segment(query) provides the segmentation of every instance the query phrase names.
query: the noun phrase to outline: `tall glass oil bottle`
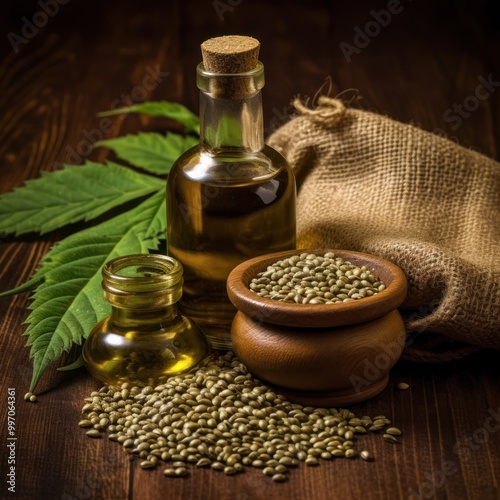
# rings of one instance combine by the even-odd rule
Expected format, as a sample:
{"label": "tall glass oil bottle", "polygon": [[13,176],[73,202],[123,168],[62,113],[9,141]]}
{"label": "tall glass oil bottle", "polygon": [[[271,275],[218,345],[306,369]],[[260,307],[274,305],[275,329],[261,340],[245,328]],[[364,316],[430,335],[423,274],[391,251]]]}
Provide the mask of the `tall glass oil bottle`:
{"label": "tall glass oil bottle", "polygon": [[263,117],[260,91],[264,84],[264,67],[258,60],[259,42],[249,37],[229,36],[211,39],[202,44],[203,60],[197,67],[197,83],[200,90],[200,144],[184,153],[172,167],[167,183],[167,236],[168,254],[181,262],[184,267],[184,293],[180,303],[181,310],[199,324],[215,348],[230,349],[230,325],[236,311],[227,297],[226,280],[230,271],[241,262],[257,255],[295,248],[296,227],[295,218],[296,189],[293,173],[286,161],[278,152],[263,143]]}

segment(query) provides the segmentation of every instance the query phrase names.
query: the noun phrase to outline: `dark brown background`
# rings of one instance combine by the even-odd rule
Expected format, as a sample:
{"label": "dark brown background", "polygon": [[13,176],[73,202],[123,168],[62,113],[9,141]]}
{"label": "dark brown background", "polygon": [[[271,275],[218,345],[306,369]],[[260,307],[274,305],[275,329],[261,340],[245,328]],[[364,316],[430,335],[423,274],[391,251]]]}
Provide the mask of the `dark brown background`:
{"label": "dark brown background", "polygon": [[[445,112],[474,94],[480,76],[500,81],[498,10],[494,1],[427,2],[423,0],[401,1],[402,9],[348,64],[338,44],[353,43],[355,26],[361,29],[374,18],[369,11],[386,9],[389,1],[357,2],[297,1],[279,2],[246,0],[194,1],[89,2],[70,0],[15,53],[7,34],[21,34],[25,16],[30,20],[42,7],[34,1],[4,1],[0,22],[0,176],[0,193],[8,191],[65,161],[77,159],[71,148],[80,149],[82,158],[105,160],[106,151],[88,152],[88,145],[101,137],[97,112],[110,108],[115,101],[165,100],[180,101],[196,112],[195,66],[200,61],[199,44],[208,37],[224,34],[250,34],[260,39],[267,80],[264,91],[265,121],[268,131],[286,120],[290,110],[288,104],[293,95],[313,96],[330,76],[333,94],[344,91],[361,97],[357,105],[445,134],[449,138],[498,159],[500,86],[457,126]],[[82,370],[61,377],[47,376],[40,387],[53,389],[40,397],[36,405],[22,402],[32,372],[21,323],[27,316],[28,295],[0,299],[0,346],[2,373],[0,408],[6,408],[8,386],[16,389],[17,474],[16,495],[6,491],[6,417],[1,411],[1,497],[56,499],[239,499],[398,499],[420,494],[424,498],[500,498],[500,354],[483,352],[461,362],[439,366],[397,365],[390,385],[379,398],[353,408],[357,414],[387,414],[405,432],[401,444],[392,447],[377,436],[366,437],[359,445],[376,455],[376,462],[338,460],[313,468],[304,466],[291,472],[289,483],[274,484],[255,469],[231,478],[211,471],[197,470],[187,479],[166,479],[160,470],[142,471],[135,461],[130,462],[121,447],[106,440],[89,440],[77,426],[83,398],[99,385]],[[6,290],[26,281],[45,252],[66,232],[40,237],[36,235],[4,240],[0,243],[0,290]],[[169,123],[142,117],[115,118],[107,137],[143,130],[163,130]],[[157,67],[168,74],[147,96],[140,88],[148,69]],[[395,383],[405,380],[412,388],[404,393],[394,389]]]}

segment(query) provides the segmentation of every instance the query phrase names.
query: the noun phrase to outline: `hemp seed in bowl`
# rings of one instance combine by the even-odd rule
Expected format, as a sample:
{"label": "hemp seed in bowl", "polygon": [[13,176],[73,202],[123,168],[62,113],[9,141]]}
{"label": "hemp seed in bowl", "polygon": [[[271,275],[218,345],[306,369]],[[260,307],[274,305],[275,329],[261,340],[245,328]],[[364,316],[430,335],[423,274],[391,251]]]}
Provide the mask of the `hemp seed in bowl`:
{"label": "hemp seed in bowl", "polygon": [[294,302],[298,304],[332,304],[353,301],[378,294],[385,289],[385,284],[368,270],[366,266],[359,267],[330,252],[320,256],[310,253],[302,253],[276,262],[252,279],[249,285],[250,290],[262,297],[277,301],[288,302]]}

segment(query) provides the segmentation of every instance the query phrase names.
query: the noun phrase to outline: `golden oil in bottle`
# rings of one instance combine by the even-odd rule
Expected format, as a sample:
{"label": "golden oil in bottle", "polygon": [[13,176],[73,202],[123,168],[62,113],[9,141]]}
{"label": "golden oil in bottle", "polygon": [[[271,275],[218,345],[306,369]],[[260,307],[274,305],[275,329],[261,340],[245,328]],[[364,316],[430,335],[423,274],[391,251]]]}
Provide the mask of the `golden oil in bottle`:
{"label": "golden oil in bottle", "polygon": [[180,263],[169,257],[158,255],[130,255],[111,260],[103,267],[103,286],[105,299],[112,305],[111,314],[96,325],[85,342],[83,350],[84,363],[91,374],[104,383],[116,385],[126,382],[143,385],[155,384],[169,377],[189,370],[200,364],[209,354],[210,348],[208,341],[202,332],[192,320],[179,313],[176,303],[182,294],[183,270]]}
{"label": "golden oil in bottle", "polygon": [[[181,309],[202,327],[214,348],[230,349],[230,325],[236,311],[227,297],[226,288],[227,276],[234,267],[245,260],[262,254],[295,248],[295,214],[296,192],[294,175],[286,161],[278,152],[264,144],[261,90],[264,83],[263,65],[255,58],[245,72],[235,71],[234,62],[218,57],[218,64],[209,71],[205,67],[211,57],[204,57],[204,62],[197,67],[197,79],[200,90],[200,145],[190,149],[179,158],[171,169],[167,183],[167,237],[168,253],[184,264],[184,294],[180,302]],[[247,37],[220,37],[242,39]],[[257,41],[250,39],[250,45]]]}

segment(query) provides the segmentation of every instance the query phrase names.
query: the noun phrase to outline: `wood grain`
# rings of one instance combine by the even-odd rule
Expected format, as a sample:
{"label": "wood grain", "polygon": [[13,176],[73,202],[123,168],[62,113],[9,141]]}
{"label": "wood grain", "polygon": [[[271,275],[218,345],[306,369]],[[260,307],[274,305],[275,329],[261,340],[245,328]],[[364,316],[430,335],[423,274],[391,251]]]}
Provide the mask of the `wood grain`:
{"label": "wood grain", "polygon": [[[294,95],[313,96],[326,81],[332,92],[354,96],[352,103],[443,134],[456,141],[498,159],[500,132],[500,93],[497,87],[456,129],[445,113],[474,93],[480,76],[500,81],[498,4],[494,0],[418,2],[401,1],[403,9],[348,62],[339,47],[343,41],[353,43],[356,27],[363,29],[373,17],[372,12],[387,9],[389,2],[276,1],[246,0],[239,2],[221,0],[227,9],[221,18],[212,1],[188,0],[125,2],[68,2],[15,53],[6,35],[21,32],[25,16],[30,20],[41,7],[37,1],[8,0],[2,4],[0,51],[0,192],[6,192],[74,158],[73,152],[90,142],[83,131],[100,136],[100,120],[95,113],[110,108],[115,101],[133,103],[132,91],[141,84],[148,66],[169,73],[157,87],[139,96],[177,101],[197,110],[198,94],[195,84],[195,66],[201,59],[199,45],[205,38],[225,34],[249,34],[261,40],[267,81],[263,93],[266,128],[268,132],[294,112],[289,105]],[[398,363],[391,373],[391,382],[380,396],[352,408],[358,415],[388,415],[404,432],[401,443],[393,447],[374,434],[359,439],[359,448],[369,449],[376,457],[374,462],[339,460],[292,471],[288,483],[274,484],[257,469],[229,478],[208,470],[195,470],[188,479],[169,480],[159,470],[143,471],[115,442],[88,439],[77,425],[83,400],[99,384],[82,370],[60,376],[53,369],[44,379],[38,404],[21,401],[31,376],[31,365],[22,335],[29,302],[25,294],[0,300],[2,369],[1,409],[5,408],[8,386],[16,389],[17,497],[33,499],[187,499],[204,500],[333,499],[466,498],[492,500],[500,498],[500,355],[495,352],[482,352],[460,362],[439,366]],[[68,231],[39,236],[34,234],[0,241],[0,290],[7,290],[29,279],[43,254]],[[164,130],[171,122],[132,115],[115,119],[108,137],[144,130]],[[2,475],[7,467],[5,451],[6,411],[0,411],[2,451],[0,462]],[[104,161],[109,155],[105,149],[88,150],[79,158]],[[398,391],[394,385],[401,380],[410,383],[409,391]],[[11,497],[2,481],[0,497]]]}

